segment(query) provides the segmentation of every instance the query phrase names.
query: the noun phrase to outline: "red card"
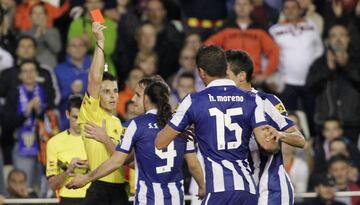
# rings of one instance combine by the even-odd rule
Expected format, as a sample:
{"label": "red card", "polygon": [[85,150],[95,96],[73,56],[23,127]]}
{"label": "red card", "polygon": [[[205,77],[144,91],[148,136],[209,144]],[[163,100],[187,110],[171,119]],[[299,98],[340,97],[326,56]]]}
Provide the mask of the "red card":
{"label": "red card", "polygon": [[98,9],[94,9],[96,10],[92,10],[90,13],[94,22],[103,23],[105,22],[105,20],[100,10]]}

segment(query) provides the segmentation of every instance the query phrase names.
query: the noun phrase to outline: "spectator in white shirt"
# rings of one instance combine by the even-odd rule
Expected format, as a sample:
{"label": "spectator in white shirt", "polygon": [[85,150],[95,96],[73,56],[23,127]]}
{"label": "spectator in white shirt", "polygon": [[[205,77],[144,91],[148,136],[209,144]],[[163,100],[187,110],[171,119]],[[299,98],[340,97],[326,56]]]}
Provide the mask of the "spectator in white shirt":
{"label": "spectator in white shirt", "polygon": [[280,57],[279,70],[283,83],[285,83],[285,87],[281,94],[282,100],[288,110],[299,110],[298,103],[300,98],[305,112],[306,112],[311,129],[312,127],[313,102],[314,100],[309,91],[305,87],[306,77],[311,65],[317,58],[321,56],[324,50],[320,36],[314,23],[311,21],[301,18],[301,9],[297,0],[286,0],[284,3],[283,13],[285,17],[285,21],[282,22],[275,25],[270,28],[270,32],[280,49]]}

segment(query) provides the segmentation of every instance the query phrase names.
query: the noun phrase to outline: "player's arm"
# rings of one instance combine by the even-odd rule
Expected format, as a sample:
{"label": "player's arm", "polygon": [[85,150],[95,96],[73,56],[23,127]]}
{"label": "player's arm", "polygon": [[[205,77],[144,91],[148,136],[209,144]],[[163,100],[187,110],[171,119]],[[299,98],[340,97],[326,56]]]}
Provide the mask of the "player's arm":
{"label": "player's arm", "polygon": [[296,127],[297,126],[293,126],[283,131],[285,132],[280,132],[279,140],[283,142],[292,146],[300,148],[304,148],[306,142],[305,138],[302,134]]}
{"label": "player's arm", "polygon": [[167,147],[176,137],[179,133],[174,129],[168,125],[166,125],[157,135],[157,136],[155,140],[155,145],[157,149],[163,149]]}
{"label": "player's arm", "polygon": [[157,135],[156,139],[155,140],[155,145],[157,149],[161,149],[165,148],[176,138],[178,134],[184,131],[188,126],[192,124],[190,113],[192,102],[190,94],[183,99],[183,100],[180,104],[177,110],[168,123]]}
{"label": "player's arm", "polygon": [[185,159],[187,163],[189,172],[190,172],[191,176],[193,176],[195,180],[199,187],[199,191],[198,193],[199,199],[202,199],[205,195],[205,184],[204,175],[202,170],[201,165],[196,155],[196,152],[191,152],[193,153],[189,153],[185,154]]}
{"label": "player's arm", "polygon": [[100,24],[101,23],[94,22],[92,25],[92,31],[94,35],[96,40],[96,44],[94,52],[93,57],[88,76],[88,84],[87,91],[90,96],[96,99],[100,98],[99,97],[100,87],[101,86],[104,67],[104,55],[103,51],[104,47],[104,38],[103,31],[106,27]]}
{"label": "player's arm", "polygon": [[95,180],[103,177],[106,176],[114,171],[123,165],[126,159],[128,154],[123,152],[117,151],[109,158],[109,159],[102,163],[99,167],[85,175],[75,175],[71,182],[66,185],[67,188],[71,189],[75,189],[83,187],[87,184]]}

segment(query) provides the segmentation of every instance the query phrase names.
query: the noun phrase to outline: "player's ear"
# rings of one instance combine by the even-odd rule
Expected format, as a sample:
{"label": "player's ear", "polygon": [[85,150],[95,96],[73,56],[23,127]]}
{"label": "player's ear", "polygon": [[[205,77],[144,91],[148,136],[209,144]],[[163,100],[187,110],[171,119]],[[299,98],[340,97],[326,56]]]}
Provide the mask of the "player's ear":
{"label": "player's ear", "polygon": [[68,110],[66,110],[65,115],[66,113],[66,117],[69,121],[70,117],[70,114]]}
{"label": "player's ear", "polygon": [[246,72],[242,71],[236,76],[239,78],[240,82],[246,82]]}
{"label": "player's ear", "polygon": [[205,70],[199,67],[198,70],[199,68],[199,74],[202,79],[206,78],[206,72],[204,71]]}

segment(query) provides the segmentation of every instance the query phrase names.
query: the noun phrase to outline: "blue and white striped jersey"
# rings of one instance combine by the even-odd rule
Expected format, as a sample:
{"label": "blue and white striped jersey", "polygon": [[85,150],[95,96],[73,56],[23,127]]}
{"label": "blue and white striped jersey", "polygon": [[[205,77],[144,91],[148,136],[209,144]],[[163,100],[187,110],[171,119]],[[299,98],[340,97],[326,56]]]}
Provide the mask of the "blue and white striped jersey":
{"label": "blue and white striped jersey", "polygon": [[182,171],[182,167],[184,160],[184,154],[196,151],[193,142],[187,142],[180,138],[176,138],[166,149],[160,150],[156,149],[155,144],[155,139],[157,134],[160,130],[157,123],[156,110],[149,110],[146,114],[133,119],[127,127],[123,138],[115,150],[122,152],[129,153],[134,149],[135,155],[135,168],[137,177],[135,204],[158,205],[180,205],[184,204],[183,178]]}
{"label": "blue and white striped jersey", "polygon": [[[251,154],[255,169],[254,172],[254,177],[255,181],[259,181],[258,190],[259,188],[259,205],[271,205],[275,204],[284,205],[289,205],[294,203],[294,191],[289,177],[284,168],[282,155],[281,151],[272,155],[264,154],[260,152],[253,137],[250,143]],[[287,113],[285,108],[281,101],[275,95],[256,91],[254,88],[252,92],[260,96],[264,104],[264,109],[268,123],[276,129],[282,131],[288,129],[295,124],[287,117]]]}
{"label": "blue and white striped jersey", "polygon": [[194,123],[196,139],[201,153],[204,158],[205,168],[206,189],[208,193],[238,190],[246,191],[255,194],[256,189],[247,158],[249,153],[249,142],[253,129],[259,126],[266,124],[265,116],[263,110],[261,98],[253,94],[238,89],[233,81],[224,79],[212,81],[205,90],[188,95],[180,104],[177,111],[173,116],[168,125],[179,132],[181,132]]}

